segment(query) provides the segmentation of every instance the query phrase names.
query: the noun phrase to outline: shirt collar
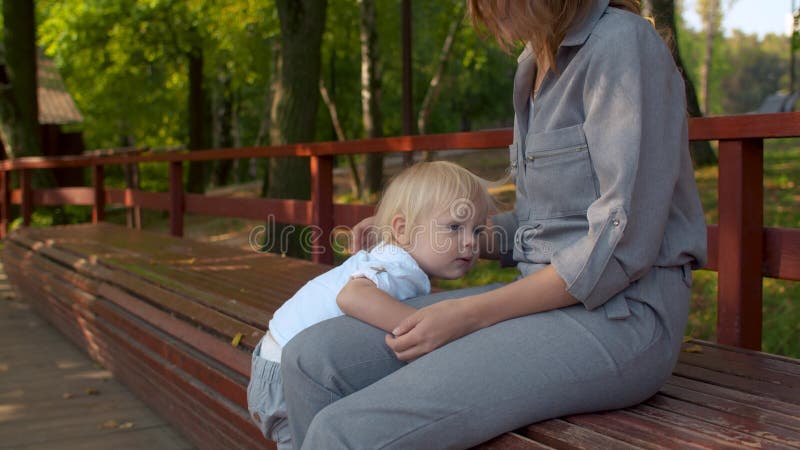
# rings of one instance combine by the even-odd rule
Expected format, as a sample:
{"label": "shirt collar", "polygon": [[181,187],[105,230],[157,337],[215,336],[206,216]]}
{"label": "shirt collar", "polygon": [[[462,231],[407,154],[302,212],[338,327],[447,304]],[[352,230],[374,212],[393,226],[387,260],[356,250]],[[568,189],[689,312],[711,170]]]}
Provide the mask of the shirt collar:
{"label": "shirt collar", "polygon": [[[584,44],[602,15],[609,6],[609,0],[595,0],[594,4],[585,17],[581,22],[575,23],[568,29],[564,39],[560,45],[561,47],[566,46],[578,46]],[[522,53],[518,57],[517,62],[520,63],[532,55],[533,51],[530,43],[527,43]]]}
{"label": "shirt collar", "polygon": [[609,5],[609,0],[595,0],[593,7],[589,11],[585,18],[579,23],[574,23],[568,30],[560,46],[578,46],[585,43],[595,26]]}

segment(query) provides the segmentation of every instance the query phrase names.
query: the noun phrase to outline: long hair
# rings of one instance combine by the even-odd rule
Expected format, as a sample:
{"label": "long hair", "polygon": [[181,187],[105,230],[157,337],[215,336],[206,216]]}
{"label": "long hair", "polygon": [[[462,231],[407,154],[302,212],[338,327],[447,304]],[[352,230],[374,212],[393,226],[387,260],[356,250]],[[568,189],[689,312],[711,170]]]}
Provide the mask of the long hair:
{"label": "long hair", "polygon": [[[584,19],[596,0],[468,0],[468,12],[474,25],[478,28],[483,25],[505,51],[510,52],[510,49],[520,43],[530,43],[540,65],[557,71],[555,64],[555,55],[568,30],[572,24]],[[640,0],[611,0],[609,6],[629,11],[640,15]]]}

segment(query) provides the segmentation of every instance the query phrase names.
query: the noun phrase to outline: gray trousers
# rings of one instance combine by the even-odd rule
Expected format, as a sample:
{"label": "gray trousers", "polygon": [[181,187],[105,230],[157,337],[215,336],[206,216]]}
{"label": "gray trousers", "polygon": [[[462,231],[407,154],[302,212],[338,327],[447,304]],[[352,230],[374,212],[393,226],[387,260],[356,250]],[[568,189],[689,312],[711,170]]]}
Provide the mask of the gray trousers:
{"label": "gray trousers", "polygon": [[[654,394],[667,379],[676,363],[688,315],[691,275],[688,267],[656,268],[603,306],[590,311],[579,305],[508,320],[480,330],[448,344],[408,364],[396,359],[383,340],[386,333],[350,317],[341,317],[322,322],[300,333],[284,347],[281,366],[290,427],[295,448],[312,449],[454,449],[471,447],[503,433],[531,423],[565,415],[633,406]],[[495,285],[429,295],[409,301],[418,307],[499,287]]]}

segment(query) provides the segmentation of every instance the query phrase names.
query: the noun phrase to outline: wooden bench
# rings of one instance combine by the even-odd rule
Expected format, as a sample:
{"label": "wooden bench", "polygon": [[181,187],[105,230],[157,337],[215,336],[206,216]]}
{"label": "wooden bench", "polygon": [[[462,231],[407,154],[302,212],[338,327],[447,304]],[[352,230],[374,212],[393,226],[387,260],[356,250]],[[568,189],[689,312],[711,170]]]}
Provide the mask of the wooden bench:
{"label": "wooden bench", "polygon": [[[308,279],[326,270],[329,266],[102,224],[22,229],[8,235],[2,257],[7,274],[23,298],[33,303],[37,310],[181,430],[201,449],[261,448],[271,446],[250,421],[246,409],[246,393],[251,353],[274,310]],[[657,395],[640,405],[620,411],[571,416],[530,425],[478,446],[484,449],[585,448],[800,448],[800,360],[699,341],[686,342],[699,352],[683,352],[673,375]]]}

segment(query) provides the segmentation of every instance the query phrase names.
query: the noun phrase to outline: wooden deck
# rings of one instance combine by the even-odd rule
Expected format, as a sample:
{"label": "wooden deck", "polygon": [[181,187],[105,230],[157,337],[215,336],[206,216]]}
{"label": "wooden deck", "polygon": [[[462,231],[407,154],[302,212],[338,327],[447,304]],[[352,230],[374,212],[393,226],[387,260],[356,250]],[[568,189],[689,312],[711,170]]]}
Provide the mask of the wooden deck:
{"label": "wooden deck", "polygon": [[193,445],[116,380],[111,373],[98,365],[60,333],[31,310],[31,306],[22,299],[16,298],[8,283],[0,265],[0,448],[29,449],[193,449]]}

